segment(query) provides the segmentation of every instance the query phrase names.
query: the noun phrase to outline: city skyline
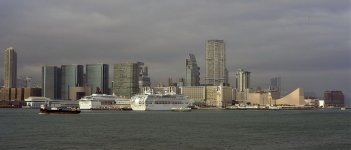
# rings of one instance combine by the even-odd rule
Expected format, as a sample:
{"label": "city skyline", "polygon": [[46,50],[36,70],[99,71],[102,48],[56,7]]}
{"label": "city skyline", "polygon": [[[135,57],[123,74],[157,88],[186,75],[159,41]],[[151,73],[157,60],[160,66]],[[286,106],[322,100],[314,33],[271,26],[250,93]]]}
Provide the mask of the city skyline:
{"label": "city skyline", "polygon": [[[108,64],[114,64],[131,61],[141,61],[148,64],[150,77],[153,82],[166,82],[168,77],[176,79],[183,76],[185,55],[192,52],[196,57],[200,68],[205,68],[205,45],[207,39],[223,39],[226,44],[227,64],[230,85],[235,85],[235,72],[239,67],[252,72],[252,87],[267,85],[271,77],[278,76],[282,77],[283,90],[290,91],[298,87],[303,87],[305,91],[317,93],[320,98],[325,90],[342,90],[348,98],[351,91],[350,37],[350,14],[349,1],[331,1],[323,0],[303,2],[289,1],[285,2],[269,0],[264,2],[260,1],[230,1],[208,2],[168,1],[158,2],[154,1],[144,2],[135,1],[113,2],[98,2],[72,1],[48,2],[34,1],[30,2],[0,1],[0,13],[4,21],[0,23],[1,38],[0,43],[3,49],[13,45],[18,54],[18,75],[31,75],[37,81],[41,79],[41,66],[46,65],[79,64],[86,64],[102,62]],[[204,82],[205,69],[201,69],[201,82]]]}

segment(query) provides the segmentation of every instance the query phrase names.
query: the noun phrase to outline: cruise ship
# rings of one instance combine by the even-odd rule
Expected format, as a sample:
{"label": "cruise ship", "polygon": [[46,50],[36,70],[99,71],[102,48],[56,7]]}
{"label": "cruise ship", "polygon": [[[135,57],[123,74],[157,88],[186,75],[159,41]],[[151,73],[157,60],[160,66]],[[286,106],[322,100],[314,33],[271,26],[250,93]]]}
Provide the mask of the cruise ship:
{"label": "cruise ship", "polygon": [[147,93],[149,94],[141,95],[136,95],[131,98],[131,108],[136,111],[155,110],[170,110],[178,108],[186,108],[190,105],[189,101],[186,96],[174,94],[155,94]]}
{"label": "cruise ship", "polygon": [[125,99],[114,95],[98,94],[93,94],[90,96],[86,96],[79,100],[79,106],[81,110],[92,110],[96,109],[100,110],[105,109],[125,109],[130,108],[130,99]]}

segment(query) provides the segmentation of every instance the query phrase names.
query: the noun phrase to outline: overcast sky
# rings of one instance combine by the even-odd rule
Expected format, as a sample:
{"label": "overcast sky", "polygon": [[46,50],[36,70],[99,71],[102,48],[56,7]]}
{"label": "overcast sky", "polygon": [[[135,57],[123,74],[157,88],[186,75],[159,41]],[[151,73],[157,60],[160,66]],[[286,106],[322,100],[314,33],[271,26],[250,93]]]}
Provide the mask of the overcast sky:
{"label": "overcast sky", "polygon": [[113,64],[131,61],[142,61],[149,66],[149,73],[153,82],[165,82],[169,76],[176,80],[184,74],[185,60],[188,53],[194,53],[201,68],[201,78],[205,73],[205,41],[211,39],[217,39],[224,40],[226,44],[226,58],[231,82],[233,85],[235,72],[239,67],[251,72],[252,87],[267,86],[270,78],[277,75],[282,78],[283,88],[288,91],[302,86],[306,92],[315,92],[317,96],[321,96],[324,90],[341,90],[348,96],[351,90],[350,4],[350,0],[198,0],[62,0],[57,1],[37,0],[0,0],[0,46],[2,50],[13,45],[18,54],[18,75],[28,75],[39,81],[41,77],[41,65],[49,65],[103,63]]}

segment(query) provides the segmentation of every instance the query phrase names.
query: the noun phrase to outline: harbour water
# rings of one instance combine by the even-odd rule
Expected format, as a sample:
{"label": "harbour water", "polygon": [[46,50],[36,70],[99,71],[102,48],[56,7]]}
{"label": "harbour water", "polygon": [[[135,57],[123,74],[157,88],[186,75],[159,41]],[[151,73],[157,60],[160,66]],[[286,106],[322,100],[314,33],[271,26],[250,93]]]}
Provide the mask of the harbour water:
{"label": "harbour water", "polygon": [[152,111],[143,112],[125,111],[84,111],[79,114],[38,114],[40,110],[26,109],[0,109],[0,150],[24,149],[29,150],[52,149],[79,149],[83,150],[90,149],[199,149],[293,149],[336,149],[340,150],[345,149],[351,149],[351,110],[301,110],[297,111],[293,110],[278,110],[280,111],[254,110],[197,110],[190,112]]}

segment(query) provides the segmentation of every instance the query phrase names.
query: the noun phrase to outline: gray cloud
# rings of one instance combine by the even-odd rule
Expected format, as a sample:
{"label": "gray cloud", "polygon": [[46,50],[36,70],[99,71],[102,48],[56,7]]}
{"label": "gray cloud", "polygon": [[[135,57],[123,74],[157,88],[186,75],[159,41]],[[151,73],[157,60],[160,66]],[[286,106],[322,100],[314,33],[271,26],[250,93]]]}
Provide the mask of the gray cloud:
{"label": "gray cloud", "polygon": [[287,89],[292,89],[299,86],[304,87],[309,91],[314,91],[320,94],[325,89],[339,89],[347,93],[351,93],[350,30],[350,0],[344,0],[333,1],[327,0],[292,1],[282,0],[249,1],[245,0],[230,1],[232,0],[212,1],[208,0],[196,1],[179,0],[175,1],[162,0],[142,1],[136,0],[114,1],[88,1],[84,0],[66,1],[54,1],[34,0],[30,1],[0,0],[0,44],[3,49],[13,45],[19,54],[19,73],[31,75],[38,80],[40,79],[40,66],[46,64],[84,64],[102,62],[112,64],[128,61],[142,61],[149,65],[152,80],[164,81],[169,77],[177,78],[183,76],[186,53],[195,53],[203,75],[205,71],[204,60],[204,51],[205,41],[209,39],[224,39],[227,45],[227,65],[233,82],[233,76],[237,68],[241,67],[251,71],[255,86],[266,84],[271,76],[282,76]]}

